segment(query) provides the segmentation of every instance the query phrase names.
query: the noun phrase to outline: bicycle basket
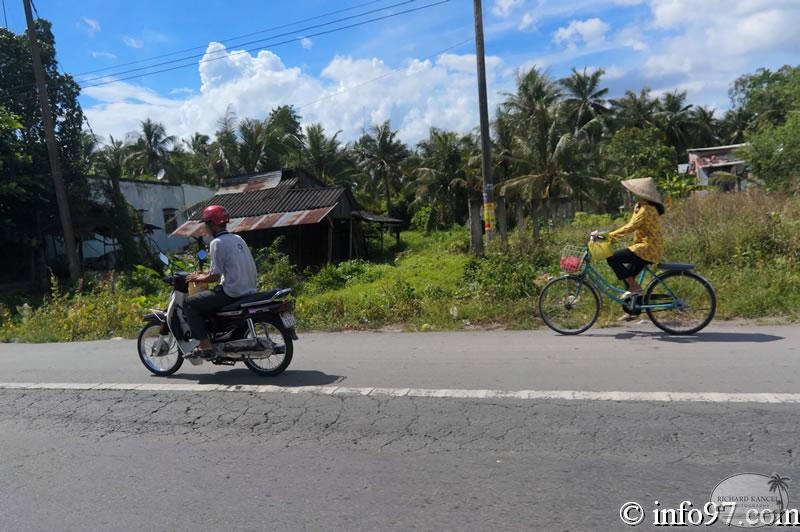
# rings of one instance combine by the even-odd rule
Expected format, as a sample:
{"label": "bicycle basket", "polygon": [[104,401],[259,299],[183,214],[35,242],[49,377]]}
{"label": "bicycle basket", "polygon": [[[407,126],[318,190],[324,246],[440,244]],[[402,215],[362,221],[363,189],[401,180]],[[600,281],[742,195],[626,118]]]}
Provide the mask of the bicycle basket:
{"label": "bicycle basket", "polygon": [[614,253],[612,244],[610,240],[604,239],[606,240],[591,240],[588,245],[588,248],[593,260],[603,260],[611,256]]}
{"label": "bicycle basket", "polygon": [[587,252],[586,248],[580,246],[566,245],[562,251],[560,262],[560,268],[565,273],[579,273],[583,267]]}

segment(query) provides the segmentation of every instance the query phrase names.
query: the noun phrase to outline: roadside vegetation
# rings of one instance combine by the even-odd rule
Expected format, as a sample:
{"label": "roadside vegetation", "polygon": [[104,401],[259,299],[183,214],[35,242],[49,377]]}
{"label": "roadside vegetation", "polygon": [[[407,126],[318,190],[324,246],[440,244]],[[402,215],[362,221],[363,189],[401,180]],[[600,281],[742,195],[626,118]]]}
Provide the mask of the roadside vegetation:
{"label": "roadside vegetation", "polygon": [[[506,245],[498,239],[490,245],[485,257],[477,258],[468,253],[469,234],[461,227],[427,233],[413,230],[401,234],[401,247],[391,249],[383,262],[350,261],[324,267],[317,271],[297,272],[275,248],[258,252],[261,289],[290,285],[295,291],[300,329],[328,330],[393,328],[418,331],[478,328],[535,328],[540,326],[535,304],[541,287],[552,275],[558,275],[558,259],[562,245],[582,243],[593,228],[609,229],[624,223],[624,218],[580,213],[556,229],[542,228],[537,239],[530,225],[512,231]],[[719,193],[673,202],[664,218],[669,260],[692,262],[715,285],[719,300],[717,320],[737,318],[766,318],[789,322],[800,321],[800,197],[771,193],[758,190],[744,193]],[[54,277],[51,293],[41,301],[10,301],[0,307],[0,341],[44,342],[86,340],[135,336],[147,308],[164,306],[169,294],[159,272],[142,266],[124,275],[88,277],[84,285],[68,293],[60,288]],[[604,300],[600,325],[612,323],[621,310]],[[187,257],[180,267],[193,269],[193,262]],[[612,274],[603,263],[600,268],[609,278]]]}

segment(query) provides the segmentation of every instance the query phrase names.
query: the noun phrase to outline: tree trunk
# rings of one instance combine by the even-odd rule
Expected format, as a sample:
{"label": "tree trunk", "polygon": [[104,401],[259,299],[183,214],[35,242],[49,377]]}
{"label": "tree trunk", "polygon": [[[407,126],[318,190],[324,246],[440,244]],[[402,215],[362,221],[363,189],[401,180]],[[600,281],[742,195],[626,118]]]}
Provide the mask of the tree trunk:
{"label": "tree trunk", "polygon": [[515,201],[515,210],[516,226],[518,231],[521,231],[524,227],[524,203],[520,200]]}
{"label": "tree trunk", "polygon": [[506,202],[504,197],[496,197],[496,218],[497,230],[503,242],[507,242],[507,221]]}
{"label": "tree trunk", "polygon": [[387,215],[391,216],[391,194],[389,181],[389,177],[388,173],[384,173],[384,185],[385,191],[386,207]]}

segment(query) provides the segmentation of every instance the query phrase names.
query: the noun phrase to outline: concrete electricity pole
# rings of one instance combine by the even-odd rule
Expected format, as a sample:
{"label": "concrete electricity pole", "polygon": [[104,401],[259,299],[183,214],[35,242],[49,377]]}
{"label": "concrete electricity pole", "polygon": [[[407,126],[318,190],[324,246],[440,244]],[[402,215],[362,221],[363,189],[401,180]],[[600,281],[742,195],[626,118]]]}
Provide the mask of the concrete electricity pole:
{"label": "concrete electricity pole", "polygon": [[46,142],[54,187],[64,238],[70,276],[72,282],[76,284],[80,276],[80,270],[68,200],[64,186],[54,132],[53,121],[51,115],[44,74],[31,11],[30,0],[23,0],[27,24],[27,31],[30,44],[34,72],[45,133]]}
{"label": "concrete electricity pole", "polygon": [[475,33],[479,102],[481,149],[481,164],[484,188],[483,195],[484,219],[484,229],[489,240],[493,239],[495,228],[494,220],[495,216],[494,193],[492,177],[491,148],[489,129],[485,60],[482,14],[482,0],[474,0]]}

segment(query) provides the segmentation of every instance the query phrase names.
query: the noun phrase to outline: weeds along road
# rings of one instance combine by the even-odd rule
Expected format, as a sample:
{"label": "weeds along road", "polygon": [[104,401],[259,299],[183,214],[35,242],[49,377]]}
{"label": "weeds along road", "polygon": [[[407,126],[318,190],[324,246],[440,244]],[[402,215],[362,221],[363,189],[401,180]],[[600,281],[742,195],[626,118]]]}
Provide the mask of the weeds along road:
{"label": "weeds along road", "polygon": [[616,530],[628,528],[620,522],[619,507],[628,500],[668,508],[688,499],[702,507],[718,482],[741,471],[796,476],[800,389],[799,329],[795,327],[741,327],[722,324],[695,338],[667,338],[646,325],[594,331],[576,338],[559,337],[545,331],[402,334],[386,333],[304,334],[296,345],[295,361],[283,377],[264,381],[239,368],[187,367],[170,379],[149,378],[129,341],[44,345],[0,344],[0,498],[0,530],[410,530]]}

